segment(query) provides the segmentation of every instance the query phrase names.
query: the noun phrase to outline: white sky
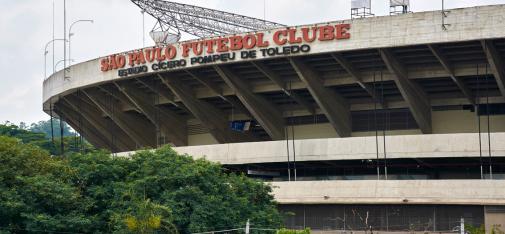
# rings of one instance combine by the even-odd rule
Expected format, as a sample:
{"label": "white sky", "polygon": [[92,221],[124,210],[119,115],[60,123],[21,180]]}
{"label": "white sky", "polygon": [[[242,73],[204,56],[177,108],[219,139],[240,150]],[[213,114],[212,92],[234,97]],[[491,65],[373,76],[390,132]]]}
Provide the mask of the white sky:
{"label": "white sky", "polygon": [[[44,45],[52,39],[52,0],[0,0],[0,124],[8,120],[15,123],[23,122],[30,123],[48,119],[50,117],[42,111],[42,83],[44,76]],[[78,23],[73,27],[72,48],[72,57],[76,63],[118,52],[142,47],[142,18],[139,8],[128,0],[67,0],[67,25],[79,19],[93,19],[94,23]],[[266,19],[272,21],[290,25],[295,25],[345,19],[350,18],[350,0],[221,0],[172,0],[179,2],[227,11],[259,18],[264,18],[264,2]],[[505,4],[505,0],[445,0],[447,8],[454,8],[480,5]],[[411,10],[415,12],[441,9],[441,0],[411,0]],[[56,8],[56,38],[63,38],[63,0],[54,0]],[[372,0],[372,10],[377,15],[385,15],[389,13],[388,0]],[[145,29],[146,46],[153,44],[147,32],[154,26],[154,20],[146,14]],[[63,43],[57,41],[55,57],[56,62],[63,58]],[[48,47],[49,53],[47,57],[47,73],[52,74],[52,48]]]}

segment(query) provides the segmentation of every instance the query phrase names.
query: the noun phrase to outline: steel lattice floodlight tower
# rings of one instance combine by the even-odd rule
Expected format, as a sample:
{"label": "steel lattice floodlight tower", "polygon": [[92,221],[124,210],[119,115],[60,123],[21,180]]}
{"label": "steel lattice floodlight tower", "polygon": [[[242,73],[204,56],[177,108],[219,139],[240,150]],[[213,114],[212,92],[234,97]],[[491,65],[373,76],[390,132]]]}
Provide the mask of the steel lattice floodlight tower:
{"label": "steel lattice floodlight tower", "polygon": [[277,23],[250,17],[222,11],[212,9],[160,0],[130,0],[158,21],[150,34],[157,43],[172,43],[180,40],[180,32],[182,31],[201,38],[229,34],[239,33],[281,27],[286,26]]}
{"label": "steel lattice floodlight tower", "polygon": [[410,12],[410,0],[390,0],[390,15],[392,15],[405,14]]}
{"label": "steel lattice floodlight tower", "polygon": [[351,0],[351,18],[361,18],[374,16],[374,15],[371,11],[371,0]]}

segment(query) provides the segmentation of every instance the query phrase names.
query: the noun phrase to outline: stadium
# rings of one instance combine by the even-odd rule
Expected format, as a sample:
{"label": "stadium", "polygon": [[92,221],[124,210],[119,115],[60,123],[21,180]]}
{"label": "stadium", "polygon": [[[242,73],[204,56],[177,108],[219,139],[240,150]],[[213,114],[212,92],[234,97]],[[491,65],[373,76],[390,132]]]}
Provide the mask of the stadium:
{"label": "stadium", "polygon": [[372,16],[368,1],[353,1],[352,19],[308,25],[289,26],[195,6],[152,0],[131,0],[158,20],[161,28],[176,13],[185,30],[199,39],[179,41],[180,31],[168,33],[154,46],[109,55],[73,65],[51,75],[43,83],[43,107],[45,112],[68,123],[93,145],[123,155],[138,149],[172,145],[176,151],[220,163],[228,170],[264,180],[273,185],[273,193],[281,211],[289,213],[285,221],[287,227],[297,229],[309,227],[316,233],[380,232],[387,233],[413,232],[436,233],[463,232],[463,225],[485,226],[488,234],[492,229],[505,231],[505,5],[482,6],[438,11],[410,12],[406,3],[392,6],[391,16]]}

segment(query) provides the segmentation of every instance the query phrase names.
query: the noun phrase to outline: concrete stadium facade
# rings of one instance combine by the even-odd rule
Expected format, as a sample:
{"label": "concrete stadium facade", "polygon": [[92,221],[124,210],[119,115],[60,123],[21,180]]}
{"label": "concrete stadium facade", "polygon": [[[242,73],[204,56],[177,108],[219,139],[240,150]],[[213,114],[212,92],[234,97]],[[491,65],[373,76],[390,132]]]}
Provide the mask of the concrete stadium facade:
{"label": "concrete stadium facade", "polygon": [[462,217],[468,225],[485,225],[488,232],[494,227],[505,229],[505,4],[451,10],[442,23],[440,11],[434,11],[329,22],[187,41],[161,47],[150,47],[112,55],[73,65],[66,70],[57,72],[44,81],[43,104],[45,111],[56,115],[68,123],[95,146],[124,154],[135,149],[172,144],[177,151],[221,163],[229,170],[270,181],[274,186],[273,192],[281,210],[294,213],[286,219],[287,226],[295,228],[309,227],[323,233],[374,230],[386,232],[454,232]]}

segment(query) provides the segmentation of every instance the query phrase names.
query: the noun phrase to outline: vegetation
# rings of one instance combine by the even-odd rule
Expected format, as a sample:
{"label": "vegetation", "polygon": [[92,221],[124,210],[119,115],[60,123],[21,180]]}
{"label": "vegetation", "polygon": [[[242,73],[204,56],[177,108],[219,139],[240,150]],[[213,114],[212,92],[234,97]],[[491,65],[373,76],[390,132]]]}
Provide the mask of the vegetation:
{"label": "vegetation", "polygon": [[[470,234],[486,234],[485,226],[483,225],[478,226],[480,227],[476,227],[472,225],[465,224],[465,232],[469,233]],[[504,232],[500,229],[497,227],[493,227],[491,231],[488,233],[493,234],[504,234],[505,232]]]}
{"label": "vegetation", "polygon": [[[17,126],[9,122],[4,124],[0,124],[0,135],[14,137],[20,139],[23,143],[35,145],[43,149],[47,150],[50,154],[55,155],[61,155],[60,139],[59,135],[54,139],[54,143],[52,142],[51,137],[49,137],[43,132],[29,130],[34,128],[36,129],[40,129],[39,124],[31,124],[32,128],[27,128],[25,123],[23,128],[23,126]],[[89,143],[85,141],[80,145],[80,139],[69,133],[63,139],[65,152],[78,152],[83,151],[88,152],[94,149]],[[65,124],[66,128],[64,127],[65,131],[70,132],[68,125]],[[42,123],[43,121],[38,122]],[[50,132],[50,126],[49,129]]]}
{"label": "vegetation", "polygon": [[51,156],[38,134],[10,126],[0,125],[0,135],[9,135],[0,137],[0,218],[0,233],[67,232],[98,233],[187,233],[217,230],[244,226],[248,218],[255,227],[275,228],[280,226],[280,217],[268,185],[241,175],[225,173],[220,165],[201,159],[195,160],[187,155],[179,155],[168,146],[154,151],[140,151],[128,158],[122,157],[113,157],[108,152],[91,150],[85,153],[69,152],[63,156]]}
{"label": "vegetation", "polygon": [[476,227],[472,225],[465,224],[465,231],[469,233],[470,234],[486,234],[484,225],[482,225],[478,227]]}
{"label": "vegetation", "polygon": [[310,234],[311,232],[309,228],[307,228],[303,230],[294,230],[286,229],[282,228],[284,229],[280,229],[275,233],[278,234]]}
{"label": "vegetation", "polygon": [[[24,122],[20,122],[18,126],[8,121],[7,120],[2,126],[17,126],[15,127],[22,130],[26,130],[33,133],[42,133],[41,135],[45,136],[49,140],[52,133],[54,137],[61,137],[60,120],[55,118],[54,118],[52,122],[53,127],[53,131],[51,131],[51,120],[39,121],[37,123],[33,123],[29,125]],[[75,132],[71,128],[66,122],[62,122],[63,132],[63,136],[65,137],[69,136],[73,136]]]}
{"label": "vegetation", "polygon": [[[30,127],[28,127],[22,122],[21,122],[19,127],[33,132],[46,134],[45,135],[47,139],[51,138],[51,123],[50,119],[45,121],[38,121],[40,122],[30,124]],[[61,137],[60,123],[60,119],[53,119],[53,135],[56,137]],[[67,123],[63,122],[63,135],[64,137],[71,136],[73,135],[73,131]]]}

